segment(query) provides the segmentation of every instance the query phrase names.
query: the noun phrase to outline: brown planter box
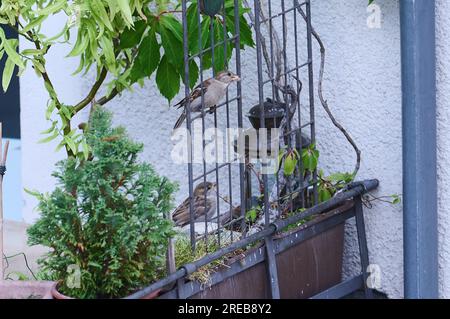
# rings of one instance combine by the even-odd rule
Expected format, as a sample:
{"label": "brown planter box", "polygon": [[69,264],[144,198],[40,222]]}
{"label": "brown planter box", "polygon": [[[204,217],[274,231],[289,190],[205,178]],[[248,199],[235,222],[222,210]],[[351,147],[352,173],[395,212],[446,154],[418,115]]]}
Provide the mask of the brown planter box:
{"label": "brown planter box", "polygon": [[[276,256],[281,299],[302,299],[311,297],[341,282],[344,239],[344,223],[354,212],[352,200],[341,206],[292,231],[278,235],[274,241],[275,250],[280,252]],[[245,258],[237,258],[229,262],[230,269],[222,270],[212,276],[213,285],[206,288],[198,283],[192,282],[186,282],[183,289],[186,298],[197,299],[267,299],[271,297],[266,266],[264,259],[264,246],[247,251]],[[173,290],[161,298],[177,298],[177,291]]]}
{"label": "brown planter box", "polygon": [[53,282],[41,281],[0,281],[0,299],[52,299],[51,290]]}

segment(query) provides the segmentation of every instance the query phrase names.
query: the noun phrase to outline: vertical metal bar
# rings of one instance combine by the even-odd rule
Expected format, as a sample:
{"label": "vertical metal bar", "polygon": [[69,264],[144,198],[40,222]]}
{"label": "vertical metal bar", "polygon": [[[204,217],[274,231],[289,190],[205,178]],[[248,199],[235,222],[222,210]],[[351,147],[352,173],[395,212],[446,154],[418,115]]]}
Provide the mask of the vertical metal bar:
{"label": "vertical metal bar", "polygon": [[[270,63],[271,63],[269,72],[272,83],[272,103],[280,102],[276,98],[276,92],[275,94],[276,89],[275,84],[275,76],[274,53],[274,46],[273,31],[274,33],[272,14],[272,4],[271,0],[268,0],[269,29],[270,51]],[[279,179],[276,174],[275,179],[276,184],[277,200],[280,195],[280,190]],[[281,208],[280,202],[278,200],[277,205],[277,210],[278,218],[281,218],[282,213]],[[270,136],[272,137],[272,132]]]}
{"label": "vertical metal bar", "polygon": [[[201,106],[202,144],[202,153],[203,175],[203,184],[206,188],[207,177],[206,171],[207,173],[205,154],[206,145],[205,134],[206,127],[205,126],[205,98],[203,88],[204,88],[203,83],[204,83],[203,74],[203,51],[202,30],[202,26],[201,24],[202,20],[202,16],[200,6],[199,4],[197,7],[197,14],[199,27],[198,42],[199,40],[200,54],[199,56],[200,60],[200,77],[202,94],[201,99]],[[208,247],[207,235],[208,231],[207,226],[206,213],[205,216],[205,234],[204,238],[205,240],[205,244],[206,252]],[[205,190],[204,195],[205,213],[206,211],[207,197],[207,193]]]}
{"label": "vertical metal bar", "polygon": [[177,280],[177,298],[183,300],[183,299],[187,299],[189,297],[189,293],[187,290],[187,286],[184,278]]}
{"label": "vertical metal bar", "polygon": [[[230,222],[233,223],[233,214],[234,210],[233,205],[232,177],[232,160],[230,155],[232,150],[231,149],[230,141],[231,137],[230,131],[230,112],[229,93],[227,90],[226,99],[226,117],[227,139],[227,156],[226,160],[229,164],[228,165],[228,194],[229,198]],[[223,9],[223,13],[222,17],[224,22],[223,26],[224,32],[224,40],[225,38],[224,47],[225,65],[227,70],[229,69],[228,58],[228,40],[229,42],[227,23],[226,16],[225,3],[224,1]],[[231,231],[230,238],[232,243],[234,240],[234,233],[235,232]],[[218,222],[220,228],[220,216],[218,213]]]}
{"label": "vertical metal bar", "polygon": [[406,298],[438,298],[438,276],[437,177],[436,80],[435,5],[435,0],[405,0],[400,3],[402,58],[403,112],[403,149],[404,241],[404,289]]}
{"label": "vertical metal bar", "polygon": [[[268,278],[271,289],[271,295],[272,299],[281,299],[280,293],[278,276],[276,260],[276,255],[275,255],[273,242],[272,235],[265,238],[266,255],[267,259],[266,262],[268,269]],[[254,1],[260,1],[256,0]]]}
{"label": "vertical metal bar", "polygon": [[[220,198],[219,200],[220,194],[219,172],[218,153],[218,142],[217,140],[218,126],[217,108],[214,109],[214,124],[216,137],[215,135],[215,145],[216,161],[215,165],[216,187],[216,202],[217,218],[219,221],[220,211]],[[212,62],[213,68],[213,76],[217,75],[216,74],[215,69],[215,38],[214,19],[211,19],[210,31],[211,41]],[[217,237],[217,241],[219,248],[221,244],[220,239],[221,236],[220,233],[220,223],[216,223],[218,224]],[[205,221],[207,225],[206,215],[205,216]],[[217,49],[220,50],[220,47]]]}
{"label": "vertical metal bar", "polygon": [[[283,95],[285,106],[285,111],[287,119],[285,131],[283,133],[283,138],[287,139],[288,151],[292,151],[296,146],[292,146],[292,136],[291,123],[290,100],[288,96],[287,90],[288,86],[288,73],[287,50],[287,30],[286,13],[285,0],[281,0],[282,18],[282,23],[283,59],[284,87],[284,91]],[[286,176],[286,186],[285,184],[286,193],[289,198],[289,208],[291,214],[293,211],[292,184],[292,176]],[[286,136],[285,132],[289,132],[290,133]],[[297,34],[294,35],[296,38]]]}
{"label": "vertical metal bar", "polygon": [[[187,0],[182,0],[182,13],[183,35],[184,64],[185,72],[185,95],[187,102],[187,104],[185,108],[186,116],[187,133],[189,134],[187,141],[188,145],[188,173],[189,195],[190,198],[193,198],[193,154],[192,133],[190,103],[190,89],[189,84],[190,80],[189,59],[188,29],[187,14]],[[190,237],[192,249],[195,250],[195,227],[193,215],[194,210],[193,201],[190,201],[190,213],[191,217],[190,226]]]}
{"label": "vertical metal bar", "polygon": [[362,203],[361,196],[357,196],[355,199],[355,216],[359,247],[361,268],[362,269],[362,273],[364,280],[364,287],[366,298],[373,299],[373,291],[367,285],[368,276],[369,258],[367,244],[366,236],[364,219]]}
{"label": "vertical metal bar", "polygon": [[[261,5],[260,0],[254,0],[255,12],[255,23],[256,39],[257,57],[258,79],[258,89],[260,109],[261,118],[260,119],[260,124],[261,128],[265,128],[265,122],[264,95],[263,72],[262,50],[261,41],[260,15]],[[262,174],[263,179],[264,191],[264,203],[265,225],[266,227],[270,222],[269,217],[269,204],[268,181],[267,174]],[[257,134],[258,140],[258,146],[261,138],[260,133]]]}
{"label": "vertical metal bar", "polygon": [[[261,40],[261,30],[260,19],[261,5],[260,0],[254,0],[255,18],[256,43],[257,51],[258,82],[259,86],[259,101],[261,109],[260,113],[261,115],[261,128],[265,128],[264,92],[263,73],[263,62]],[[268,281],[271,288],[271,294],[273,299],[279,299],[280,297],[276,258],[273,247],[273,241],[272,236],[267,236],[265,239],[267,258]],[[267,172],[264,172],[263,176],[264,192],[264,205],[265,227],[269,227],[270,220],[268,183]],[[261,133],[258,133],[258,144],[259,146],[259,141]]]}
{"label": "vertical metal bar", "polygon": [[[299,5],[298,0],[293,0],[293,6],[299,8],[293,11],[294,17],[294,23],[295,45],[295,56],[296,76],[297,98],[297,102],[298,128],[298,132],[296,132],[299,136],[299,152],[301,155],[303,149],[302,128],[302,121],[300,100],[301,91],[302,87],[300,81],[299,56],[298,31],[297,10],[302,8]],[[299,159],[298,163],[299,177],[299,181],[300,185],[304,186],[303,165],[303,161]],[[301,189],[300,194],[301,207],[304,208],[305,206],[304,195],[304,191]],[[297,135],[295,137],[295,147],[297,147]]]}
{"label": "vertical metal bar", "polygon": [[[236,68],[236,74],[241,76],[241,64],[240,31],[240,19],[239,0],[234,0],[235,31],[235,46]],[[245,158],[243,162],[242,159],[239,162],[240,193],[241,211],[242,224],[241,224],[243,236],[245,236],[245,217],[247,209],[246,204],[245,187],[246,183],[245,170]],[[239,130],[243,130],[242,91],[242,83],[238,81],[237,86],[237,95],[238,125]]]}
{"label": "vertical metal bar", "polygon": [[[308,67],[309,81],[309,93],[310,115],[310,119],[311,139],[311,143],[314,144],[316,143],[315,125],[315,102],[314,81],[313,58],[313,54],[312,37],[311,4],[310,0],[305,0],[306,5],[307,25],[307,43],[308,59],[309,63]],[[317,179],[317,170],[315,170],[313,174],[313,178],[314,184],[313,192],[314,200],[313,205],[318,204],[318,198],[317,183],[315,182]]]}

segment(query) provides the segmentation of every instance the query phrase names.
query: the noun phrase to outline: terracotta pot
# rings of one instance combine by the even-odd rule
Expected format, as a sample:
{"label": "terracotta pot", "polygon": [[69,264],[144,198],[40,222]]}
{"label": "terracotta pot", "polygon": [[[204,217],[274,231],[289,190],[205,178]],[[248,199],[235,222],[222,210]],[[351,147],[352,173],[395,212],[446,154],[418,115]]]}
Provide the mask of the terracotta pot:
{"label": "terracotta pot", "polygon": [[[54,299],[74,299],[74,298],[64,295],[57,290],[58,283],[54,283],[51,288],[51,294]],[[161,291],[161,289],[147,295],[140,299],[144,299],[148,300],[151,299],[155,299],[160,295]]]}

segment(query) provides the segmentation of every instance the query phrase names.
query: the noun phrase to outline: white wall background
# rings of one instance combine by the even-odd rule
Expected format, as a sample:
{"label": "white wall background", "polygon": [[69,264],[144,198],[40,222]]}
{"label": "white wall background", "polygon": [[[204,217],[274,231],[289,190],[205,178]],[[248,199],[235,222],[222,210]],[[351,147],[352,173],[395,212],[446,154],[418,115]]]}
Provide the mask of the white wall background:
{"label": "white wall background", "polygon": [[[380,29],[367,28],[366,0],[349,0],[344,3],[339,0],[313,0],[313,24],[322,37],[328,50],[325,80],[325,94],[336,117],[351,133],[362,150],[363,160],[359,179],[379,178],[381,188],[373,195],[378,196],[401,193],[401,104],[399,16],[398,1],[378,0],[382,13],[382,24]],[[187,167],[172,163],[169,156],[173,146],[170,141],[171,130],[179,113],[169,108],[166,101],[160,97],[152,80],[142,89],[138,88],[132,93],[126,93],[107,106],[115,113],[115,123],[125,125],[132,137],[145,143],[144,160],[152,163],[158,172],[180,183],[180,190],[176,200],[182,200],[187,194]],[[45,104],[47,99],[41,84],[32,71],[28,71],[21,79],[23,171],[23,187],[44,191],[53,189],[53,180],[50,176],[55,161],[62,157],[53,152],[55,145],[36,143],[39,138],[38,133],[48,127],[44,117]],[[403,297],[402,244],[402,208],[378,203],[370,210],[366,210],[366,224],[371,262],[380,266],[382,271],[382,290],[392,297]],[[450,4],[445,0],[438,0],[438,6],[439,128],[440,132],[439,151],[440,166],[439,179],[441,189],[450,184],[450,173],[445,164],[450,158],[449,136],[450,128],[447,120],[450,114],[449,58],[450,43],[444,35],[449,34]],[[338,131],[332,127],[322,110],[318,108],[317,136],[321,153],[321,166],[328,172],[353,170],[354,154]],[[75,102],[88,90],[90,79],[74,79],[68,75],[76,68],[77,61],[63,59],[68,50],[52,48],[52,54],[49,60],[49,72],[53,77],[53,81],[67,103]],[[450,247],[447,239],[450,220],[446,215],[450,200],[444,194],[440,200],[440,228],[441,250],[440,258],[441,296],[450,298]],[[256,100],[255,52],[249,49],[243,55],[244,108],[245,113]],[[345,266],[346,274],[350,274],[359,268],[354,229],[350,224],[347,228],[348,237]],[[37,203],[29,196],[24,194],[25,204],[23,212],[25,220],[30,221],[36,217],[33,207]],[[56,18],[54,24],[62,23]]]}

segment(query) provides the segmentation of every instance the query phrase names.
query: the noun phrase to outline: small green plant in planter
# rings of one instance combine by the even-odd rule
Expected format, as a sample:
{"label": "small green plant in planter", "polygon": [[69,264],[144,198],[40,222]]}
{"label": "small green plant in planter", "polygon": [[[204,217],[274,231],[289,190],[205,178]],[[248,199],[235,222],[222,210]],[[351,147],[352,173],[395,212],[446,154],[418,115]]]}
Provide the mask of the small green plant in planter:
{"label": "small green plant in planter", "polygon": [[[84,134],[91,151],[87,160],[72,157],[60,162],[57,170],[53,175],[57,179],[59,186],[50,194],[33,193],[39,200],[40,219],[28,229],[29,244],[51,247],[51,251],[40,261],[41,271],[49,279],[60,282],[58,290],[65,295],[78,298],[116,298],[125,296],[153,281],[164,272],[165,254],[169,238],[174,235],[171,222],[164,217],[172,208],[172,195],[176,188],[174,184],[156,174],[150,165],[137,162],[138,155],[142,150],[142,145],[133,142],[127,137],[124,128],[111,128],[111,114],[97,106],[92,114],[89,125]],[[73,280],[74,269],[79,270],[79,285],[75,285],[77,279]]]}

